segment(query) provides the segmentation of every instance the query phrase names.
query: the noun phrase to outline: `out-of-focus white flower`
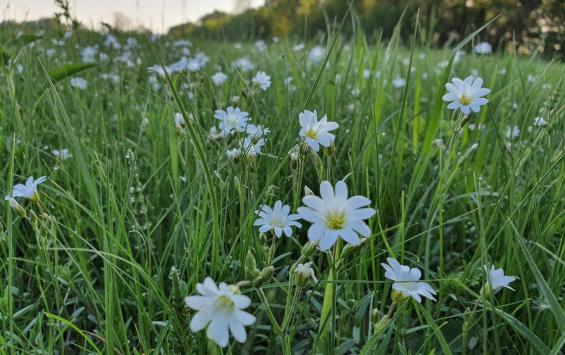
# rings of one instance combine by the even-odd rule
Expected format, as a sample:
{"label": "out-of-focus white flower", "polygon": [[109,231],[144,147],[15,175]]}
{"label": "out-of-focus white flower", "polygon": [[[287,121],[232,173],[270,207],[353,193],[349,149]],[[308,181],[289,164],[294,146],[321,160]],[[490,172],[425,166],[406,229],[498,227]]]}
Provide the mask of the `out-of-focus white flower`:
{"label": "out-of-focus white flower", "polygon": [[474,50],[476,54],[491,54],[492,52],[492,46],[490,43],[486,42],[481,42],[476,45],[475,44]]}
{"label": "out-of-focus white flower", "polygon": [[25,198],[30,199],[34,202],[39,202],[39,194],[37,188],[40,184],[46,181],[46,177],[44,175],[36,180],[31,175],[26,181],[25,185],[23,184],[18,184],[14,186],[11,196],[15,198],[17,197],[21,197]]}
{"label": "out-of-focus white flower", "polygon": [[80,90],[84,90],[87,88],[88,84],[88,83],[84,78],[80,77],[74,77],[70,79],[70,85],[75,88],[82,89]]}
{"label": "out-of-focus white flower", "polygon": [[246,132],[249,138],[253,139],[257,139],[266,137],[270,132],[270,129],[262,126],[263,125],[258,125],[248,124],[246,130]]}
{"label": "out-of-focus white flower", "polygon": [[230,106],[226,111],[220,110],[216,110],[214,115],[216,119],[221,120],[219,127],[224,133],[239,132],[245,131],[249,117],[249,113],[242,111],[238,108],[234,108]]}
{"label": "out-of-focus white flower", "polygon": [[325,55],[325,50],[323,47],[319,46],[314,46],[316,47],[312,48],[309,54],[309,58],[312,62],[317,63],[321,62]]}
{"label": "out-of-focus white flower", "polygon": [[239,343],[245,343],[247,335],[244,327],[252,324],[257,320],[254,316],[242,310],[252,304],[248,296],[241,295],[239,289],[233,285],[229,286],[224,283],[220,283],[219,288],[212,279],[208,277],[201,283],[197,283],[196,288],[200,295],[186,297],[185,302],[187,306],[197,311],[190,323],[190,328],[192,332],[197,332],[207,327],[207,337],[222,347],[227,347],[229,340],[229,332]]}
{"label": "out-of-focus white flower", "polygon": [[293,51],[296,52],[298,52],[304,50],[305,46],[304,43],[298,43],[300,44],[296,44],[293,48]]}
{"label": "out-of-focus white flower", "polygon": [[272,229],[277,238],[281,237],[283,232],[288,237],[292,237],[292,227],[300,228],[301,224],[295,221],[301,217],[296,214],[290,214],[290,205],[283,205],[280,200],[275,202],[274,208],[272,208],[266,205],[262,205],[259,211],[254,212],[260,217],[254,222],[254,226],[259,226],[259,233],[266,233]]}
{"label": "out-of-focus white flower", "polygon": [[396,88],[402,88],[406,85],[406,81],[402,78],[398,77],[393,80],[392,81],[392,85]]}
{"label": "out-of-focus white flower", "polygon": [[248,72],[254,69],[255,65],[247,57],[243,57],[233,62],[232,66],[236,69],[238,69],[242,72]]}
{"label": "out-of-focus white flower", "polygon": [[543,127],[548,126],[548,122],[543,119],[545,118],[541,117],[535,117],[534,120],[533,125],[539,127]]}
{"label": "out-of-focus white flower", "polygon": [[109,48],[117,49],[121,48],[121,45],[118,40],[115,36],[111,34],[107,34],[105,39],[104,44],[107,47],[111,47]]}
{"label": "out-of-focus white flower", "polygon": [[510,126],[512,127],[507,127],[505,134],[506,138],[510,139],[514,139],[520,136],[521,132],[521,130],[517,127],[519,126]]}
{"label": "out-of-focus white flower", "polygon": [[214,126],[210,128],[209,137],[215,140],[222,139],[226,137],[226,133],[222,130],[219,130]]}
{"label": "out-of-focus white flower", "polygon": [[240,154],[242,154],[247,158],[252,159],[260,155],[265,142],[263,138],[256,139],[249,136],[245,138],[240,142],[240,149],[239,147]]}
{"label": "out-of-focus white flower", "polygon": [[488,272],[488,278],[487,282],[491,289],[494,293],[498,292],[501,288],[507,288],[511,290],[515,290],[508,285],[518,278],[514,276],[508,276],[504,275],[504,271],[502,268],[496,269],[493,264]]}
{"label": "out-of-focus white flower", "polygon": [[182,114],[177,112],[174,117],[175,125],[177,130],[179,130],[183,129],[185,125],[185,121],[183,116]]}
{"label": "out-of-focus white flower", "polygon": [[335,136],[329,132],[338,128],[340,126],[335,122],[327,122],[327,117],[325,114],[318,122],[317,117],[317,112],[315,112],[306,110],[299,114],[299,119],[301,127],[299,134],[312,149],[317,152],[319,151],[319,146],[329,147],[335,141]]}
{"label": "out-of-focus white flower", "polygon": [[90,46],[86,46],[88,47],[83,48],[81,52],[81,57],[83,62],[86,63],[91,63],[95,62],[97,53],[98,53],[98,49],[96,47]]}
{"label": "out-of-focus white flower", "polygon": [[353,245],[359,245],[361,241],[358,236],[358,234],[369,238],[371,231],[364,221],[375,214],[375,210],[371,208],[365,207],[371,204],[371,200],[362,196],[353,196],[348,199],[348,194],[347,185],[342,181],[338,181],[335,186],[335,191],[331,184],[327,181],[323,181],[320,186],[320,197],[311,195],[303,197],[302,201],[305,207],[299,207],[298,212],[302,219],[312,223],[308,230],[307,234],[310,241],[314,242],[319,241],[319,246],[321,250],[327,250],[336,243],[338,237],[342,238],[346,242]]}
{"label": "out-of-focus white flower", "polygon": [[253,84],[258,86],[264,91],[266,91],[271,85],[271,79],[269,75],[262,71],[258,71],[252,81]]}
{"label": "out-of-focus white flower", "polygon": [[215,74],[211,76],[212,82],[213,80],[214,85],[219,86],[221,85],[227,80],[228,76],[222,72],[216,72]]}
{"label": "out-of-focus white flower", "polygon": [[479,112],[482,105],[486,105],[488,101],[484,96],[489,94],[491,90],[482,87],[483,81],[481,78],[477,78],[473,76],[469,76],[464,80],[457,78],[453,78],[452,83],[447,83],[445,86],[448,92],[441,98],[446,102],[450,102],[447,107],[448,109],[455,110],[459,109],[465,116],[471,112]]}
{"label": "out-of-focus white flower", "polygon": [[66,160],[73,156],[72,155],[69,150],[70,149],[64,148],[62,149],[54,149],[53,148],[52,153],[54,157],[62,160]]}
{"label": "out-of-focus white flower", "polygon": [[428,283],[420,281],[421,273],[419,269],[400,264],[396,259],[390,257],[386,259],[388,263],[381,263],[381,264],[385,270],[385,277],[390,280],[394,281],[392,286],[393,290],[393,299],[397,300],[398,295],[394,295],[394,291],[400,294],[400,298],[410,297],[420,304],[421,302],[421,296],[435,301],[434,295],[437,293]]}
{"label": "out-of-focus white flower", "polygon": [[255,47],[259,52],[263,52],[266,51],[267,47],[264,40],[259,40],[255,42]]}

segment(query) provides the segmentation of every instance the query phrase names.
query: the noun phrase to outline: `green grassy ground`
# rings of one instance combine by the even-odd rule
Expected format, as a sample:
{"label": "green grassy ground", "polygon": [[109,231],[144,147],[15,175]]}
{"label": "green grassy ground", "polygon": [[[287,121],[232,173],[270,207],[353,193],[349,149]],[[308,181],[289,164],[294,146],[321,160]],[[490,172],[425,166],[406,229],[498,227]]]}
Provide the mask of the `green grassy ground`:
{"label": "green grassy ground", "polygon": [[[565,279],[563,135],[565,131],[562,63],[497,54],[473,55],[471,41],[461,48],[468,53],[452,64],[453,51],[367,40],[360,33],[351,42],[331,34],[327,46],[329,55],[316,64],[308,59],[309,49],[294,51],[295,42],[268,43],[263,53],[247,42],[237,49],[233,43],[192,43],[190,56],[202,49],[211,59],[201,71],[156,78],[159,90],[148,81],[147,66],[178,61],[183,53],[167,37],[154,42],[138,37],[139,44],[131,49],[132,67],[115,60],[125,52],[126,37],[119,37],[122,49],[106,48],[102,37],[78,32],[59,46],[50,41],[62,35],[50,32],[32,46],[21,43],[3,45],[5,59],[25,48],[5,66],[0,87],[0,155],[3,179],[0,187],[6,194],[29,176],[47,176],[47,182],[39,186],[40,204],[19,200],[26,212],[25,219],[6,203],[0,207],[0,311],[1,317],[0,348],[7,353],[290,353],[470,353],[559,353],[565,344]],[[307,185],[317,195],[321,180],[337,181],[345,178],[351,194],[368,196],[377,212],[368,222],[372,235],[364,245],[339,258],[340,242],[328,252],[317,251],[300,261],[311,261],[318,281],[297,289],[288,270],[300,258],[309,222],[290,239],[261,235],[253,224],[258,206],[281,200],[297,211]],[[259,269],[274,265],[274,274],[259,285],[240,288],[253,302],[247,310],[258,319],[248,330],[248,342],[221,349],[207,341],[205,332],[193,334],[188,325],[194,314],[182,302],[206,276],[233,284],[250,278],[244,267],[247,253],[252,252]],[[209,137],[209,129],[217,124],[213,111],[232,105],[250,113],[252,123],[270,128],[262,154],[254,159],[229,160],[226,150],[237,146],[238,138],[216,140]],[[389,256],[422,271],[422,277],[438,292],[436,302],[407,300],[396,306],[388,322],[382,321],[391,304],[391,284],[380,265]],[[449,79],[473,74],[480,76],[491,91],[488,103],[459,130],[460,119],[441,99]],[[339,123],[334,148],[290,158],[289,152],[299,141],[298,114],[306,108]],[[96,44],[110,59],[81,72],[46,72],[71,63],[81,63],[81,48]],[[518,277],[510,289],[480,297],[490,264]],[[272,86],[265,91],[251,90],[249,81],[259,69],[271,76]],[[246,55],[257,67],[248,73],[232,70],[231,62]],[[69,75],[85,78],[89,85],[84,91],[70,86]],[[209,77],[218,70],[228,74],[228,81],[217,88]],[[53,157],[52,149],[68,148],[73,157],[65,160]],[[175,128],[174,113],[184,112],[186,126]],[[506,136],[507,128],[517,126],[521,133],[513,139]],[[397,78],[405,78],[407,85],[397,89],[390,83]],[[549,123],[544,127],[532,126],[537,116]],[[107,72],[119,76],[115,83],[102,76]],[[3,30],[5,44],[15,33]],[[284,329],[275,332],[273,319]]]}

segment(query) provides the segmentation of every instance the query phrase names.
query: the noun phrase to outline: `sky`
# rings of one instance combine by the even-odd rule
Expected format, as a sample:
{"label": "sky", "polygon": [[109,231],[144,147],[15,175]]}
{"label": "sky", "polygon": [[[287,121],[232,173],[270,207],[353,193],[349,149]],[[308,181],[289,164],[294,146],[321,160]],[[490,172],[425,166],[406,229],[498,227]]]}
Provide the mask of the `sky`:
{"label": "sky", "polygon": [[[194,22],[203,15],[216,10],[231,12],[235,9],[236,0],[70,0],[71,8],[74,16],[78,18],[87,27],[97,28],[101,21],[113,24],[115,12],[120,12],[126,15],[136,24],[141,24],[155,32],[166,32],[169,27],[189,21]],[[32,20],[52,16],[57,9],[54,0],[0,0],[0,20]],[[262,5],[265,0],[246,0],[254,7]]]}

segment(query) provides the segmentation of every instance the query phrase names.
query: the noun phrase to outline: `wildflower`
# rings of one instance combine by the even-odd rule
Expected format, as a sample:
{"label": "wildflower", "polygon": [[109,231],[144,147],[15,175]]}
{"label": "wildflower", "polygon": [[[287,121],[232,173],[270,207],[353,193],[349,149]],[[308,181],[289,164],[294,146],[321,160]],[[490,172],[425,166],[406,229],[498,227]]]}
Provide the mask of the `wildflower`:
{"label": "wildflower", "polygon": [[12,197],[21,197],[25,198],[30,199],[34,202],[38,202],[40,197],[37,188],[37,186],[46,181],[46,177],[44,175],[36,180],[31,175],[26,181],[25,185],[23,184],[18,184],[13,187]]}
{"label": "wildflower", "polygon": [[238,69],[243,72],[247,72],[254,69],[256,67],[255,66],[246,56],[235,61],[232,65],[234,69]]}
{"label": "wildflower", "polygon": [[185,302],[188,307],[198,311],[192,319],[190,323],[190,328],[192,332],[197,332],[207,327],[207,337],[220,346],[225,348],[228,344],[229,332],[238,342],[242,343],[246,341],[247,335],[244,327],[252,324],[257,320],[254,316],[242,310],[246,308],[252,303],[248,296],[241,295],[239,289],[233,285],[229,286],[223,282],[218,285],[208,276],[203,282],[196,285],[196,289],[201,295],[185,297]]}
{"label": "wildflower", "polygon": [[219,128],[226,133],[237,132],[241,132],[245,131],[249,117],[249,113],[242,111],[238,108],[234,108],[230,106],[226,111],[220,110],[216,110],[214,115],[216,119],[221,121]]}
{"label": "wildflower", "polygon": [[179,130],[183,129],[185,125],[185,121],[183,116],[182,114],[177,112],[174,117],[175,125],[176,129]]}
{"label": "wildflower", "polygon": [[503,288],[507,288],[514,291],[515,290],[508,285],[518,278],[514,276],[508,276],[504,275],[504,271],[502,268],[496,269],[493,264],[488,272],[486,285],[483,288],[482,292],[487,294],[491,291],[495,293],[499,291]]}
{"label": "wildflower", "polygon": [[[413,298],[416,302],[421,303],[421,296],[435,301],[434,295],[437,293],[435,291],[428,283],[419,281],[421,276],[421,271],[416,268],[411,268],[405,265],[401,265],[396,259],[388,257],[387,260],[388,264],[382,262],[381,264],[385,270],[385,277],[394,282],[392,286],[393,290],[393,297],[405,298],[409,297]],[[397,294],[394,296],[395,290]]]}
{"label": "wildflower", "polygon": [[248,137],[254,140],[258,140],[258,139],[266,137],[270,132],[270,129],[262,126],[263,125],[258,125],[248,124],[246,130]]}
{"label": "wildflower", "polygon": [[486,42],[481,42],[476,45],[475,44],[474,50],[476,54],[491,54],[492,52],[492,46],[490,43]]}
{"label": "wildflower", "polygon": [[471,111],[475,112],[479,112],[482,105],[486,105],[488,101],[484,96],[490,93],[491,90],[482,87],[483,81],[481,78],[476,78],[473,76],[468,76],[466,79],[462,80],[458,78],[453,78],[453,83],[447,83],[445,86],[448,91],[442,98],[445,102],[451,102],[446,108],[453,110],[459,109],[463,114],[468,115]]}
{"label": "wildflower", "polygon": [[227,75],[222,72],[216,72],[211,78],[214,84],[214,85],[219,86],[223,84],[227,79],[228,78]]}
{"label": "wildflower", "polygon": [[404,79],[397,77],[392,82],[393,86],[396,88],[401,88],[405,86],[406,85],[406,81]]}
{"label": "wildflower", "polygon": [[539,127],[544,127],[548,125],[548,122],[543,119],[543,117],[535,117],[534,120],[533,125]]}
{"label": "wildflower", "polygon": [[83,62],[86,63],[91,63],[95,62],[95,58],[97,53],[98,53],[98,49],[96,47],[88,46],[81,51],[81,57]]}
{"label": "wildflower", "polygon": [[316,110],[313,112],[306,110],[299,114],[299,118],[301,127],[299,134],[312,149],[317,152],[319,151],[319,146],[329,147],[335,141],[335,136],[329,132],[338,128],[339,126],[336,122],[327,122],[327,117],[325,114],[318,122]]}
{"label": "wildflower", "polygon": [[226,151],[226,157],[231,160],[234,160],[239,157],[240,153],[239,149],[235,148],[234,148]]}
{"label": "wildflower", "polygon": [[335,192],[331,184],[327,181],[323,181],[320,186],[320,192],[321,198],[316,196],[305,196],[302,200],[305,207],[297,208],[301,218],[313,224],[308,229],[308,237],[310,241],[319,241],[320,249],[327,250],[336,243],[338,237],[340,237],[348,243],[358,246],[361,242],[357,234],[359,234],[365,237],[369,237],[371,233],[369,227],[362,221],[371,217],[375,214],[375,209],[365,207],[371,204],[371,200],[362,196],[353,196],[348,199],[348,194],[347,185],[342,181],[338,181],[335,186]]}
{"label": "wildflower", "polygon": [[283,232],[288,237],[292,236],[292,227],[301,228],[301,224],[295,221],[301,217],[296,214],[289,214],[290,210],[290,205],[283,205],[280,200],[275,202],[275,204],[273,208],[263,204],[260,211],[256,211],[256,213],[260,218],[255,221],[254,226],[260,226],[259,231],[263,233],[273,230],[275,235],[280,238]]}
{"label": "wildflower", "polygon": [[310,262],[302,264],[297,264],[294,270],[294,271],[296,278],[296,285],[303,288],[310,279],[314,282],[318,281],[315,275],[315,273],[312,267]]}
{"label": "wildflower", "polygon": [[271,78],[265,72],[261,71],[258,71],[252,81],[253,84],[258,86],[264,91],[266,91],[271,85]]}
{"label": "wildflower", "polygon": [[84,90],[87,88],[88,84],[88,83],[84,78],[80,77],[74,77],[70,79],[70,85],[75,88],[82,89],[80,90]]}
{"label": "wildflower", "polygon": [[512,139],[516,138],[520,136],[521,130],[516,126],[510,126],[512,127],[507,127],[505,134],[506,138],[511,139]]}
{"label": "wildflower", "polygon": [[216,140],[222,139],[226,137],[226,133],[224,131],[220,130],[219,130],[214,126],[210,128],[209,136],[210,138]]}
{"label": "wildflower", "polygon": [[252,138],[254,137],[247,137],[240,142],[240,147],[239,151],[244,154],[248,158],[253,158],[261,154],[262,147],[264,146],[265,142],[263,138],[257,139]]}
{"label": "wildflower", "polygon": [[73,156],[72,155],[69,150],[69,149],[66,148],[58,150],[58,149],[51,150],[54,157],[62,160],[66,160]]}
{"label": "wildflower", "polygon": [[316,46],[310,51],[309,55],[309,58],[312,62],[317,63],[319,63],[324,57],[325,53],[325,49],[320,46]]}

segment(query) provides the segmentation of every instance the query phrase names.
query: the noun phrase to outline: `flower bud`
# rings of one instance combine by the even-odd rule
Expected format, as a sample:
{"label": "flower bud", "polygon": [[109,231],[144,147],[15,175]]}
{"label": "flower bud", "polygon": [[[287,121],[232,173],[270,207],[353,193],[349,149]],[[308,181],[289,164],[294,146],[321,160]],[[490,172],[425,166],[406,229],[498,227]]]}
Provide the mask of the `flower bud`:
{"label": "flower bud", "polygon": [[245,259],[245,265],[244,263],[246,278],[249,279],[255,279],[255,278],[260,276],[260,271],[257,267],[256,261],[254,256],[251,251],[248,251],[248,252]]}
{"label": "flower bud", "polygon": [[259,287],[265,283],[265,282],[269,281],[272,276],[274,272],[274,266],[271,265],[264,268],[260,271],[259,276],[258,276],[253,280],[253,284],[255,287]]}
{"label": "flower bud", "polygon": [[315,251],[318,244],[318,241],[315,242],[309,241],[302,247],[301,253],[304,258],[309,258],[314,252]]}
{"label": "flower bud", "polygon": [[401,292],[393,289],[392,291],[391,298],[395,303],[401,303],[409,297],[407,296]]}
{"label": "flower bud", "polygon": [[22,218],[25,218],[26,216],[26,212],[24,208],[11,196],[7,196],[6,195],[5,200],[8,201],[12,209],[16,211]]}
{"label": "flower bud", "polygon": [[380,322],[382,320],[383,316],[382,312],[381,312],[376,308],[371,311],[370,318],[371,322],[372,322],[376,324]]}
{"label": "flower bud", "polygon": [[310,263],[307,263],[303,264],[298,264],[294,270],[295,276],[296,277],[295,281],[297,286],[302,288],[303,287],[307,284],[310,279],[314,282],[317,282],[317,278],[315,277],[315,273],[313,269],[310,265],[312,264]]}
{"label": "flower bud", "polygon": [[366,238],[362,238],[359,240],[361,240],[360,244],[356,245],[351,244],[347,244],[342,251],[340,255],[340,259],[346,257],[360,249],[363,244],[369,239]]}

